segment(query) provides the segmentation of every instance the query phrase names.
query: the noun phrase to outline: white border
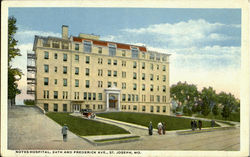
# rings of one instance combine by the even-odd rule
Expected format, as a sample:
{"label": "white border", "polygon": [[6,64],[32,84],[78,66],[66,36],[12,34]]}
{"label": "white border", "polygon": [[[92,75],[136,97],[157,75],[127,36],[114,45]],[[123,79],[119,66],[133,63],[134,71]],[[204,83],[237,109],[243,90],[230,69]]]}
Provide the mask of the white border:
{"label": "white border", "polygon": [[[102,0],[65,1],[61,0],[57,1],[22,1],[3,1],[1,9],[1,46],[1,99],[1,155],[16,156],[15,152],[7,149],[7,106],[2,104],[7,104],[7,42],[7,34],[8,8],[11,7],[118,7],[123,8],[127,7],[136,8],[242,8],[242,22],[241,55],[241,88],[240,92],[241,108],[240,147],[240,151],[142,151],[142,154],[139,156],[205,156],[203,157],[212,156],[249,156],[249,111],[250,101],[249,97],[250,89],[250,66],[249,59],[250,61],[249,48],[250,41],[249,38],[249,9],[250,1],[244,0],[184,0],[160,0],[156,1],[146,0],[123,0],[119,1],[115,0]],[[41,156],[41,154],[32,154],[32,156]],[[27,156],[30,154],[23,154],[23,156]],[[85,156],[92,156],[94,155],[88,154]],[[114,156],[109,154],[104,156]],[[80,156],[75,154],[72,156]],[[59,156],[56,153],[55,156]]]}

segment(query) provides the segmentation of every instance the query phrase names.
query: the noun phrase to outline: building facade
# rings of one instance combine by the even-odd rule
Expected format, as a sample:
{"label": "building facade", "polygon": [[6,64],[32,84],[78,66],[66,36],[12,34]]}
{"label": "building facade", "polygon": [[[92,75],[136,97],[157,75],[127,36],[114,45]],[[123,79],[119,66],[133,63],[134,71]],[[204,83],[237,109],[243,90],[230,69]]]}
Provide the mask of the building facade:
{"label": "building facade", "polygon": [[68,37],[68,26],[62,26],[62,38],[35,36],[33,51],[35,56],[35,82],[34,91],[37,106],[47,111],[58,112],[78,112],[82,109],[89,108],[96,112],[101,111],[112,111],[116,110],[130,112],[142,112],[149,113],[170,114],[170,99],[169,76],[169,55],[147,50],[146,47],[99,40],[99,36],[85,34],[81,34],[77,37],[73,36]]}

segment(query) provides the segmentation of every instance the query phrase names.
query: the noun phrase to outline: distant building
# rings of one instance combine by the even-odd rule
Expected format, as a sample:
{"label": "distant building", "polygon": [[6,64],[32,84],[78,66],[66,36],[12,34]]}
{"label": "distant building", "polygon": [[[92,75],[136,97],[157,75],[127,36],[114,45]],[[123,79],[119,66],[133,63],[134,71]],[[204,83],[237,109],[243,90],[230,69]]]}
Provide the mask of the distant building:
{"label": "distant building", "polygon": [[30,75],[27,79],[32,88],[29,88],[27,92],[30,94],[35,94],[36,105],[47,111],[62,112],[78,112],[82,109],[89,108],[95,111],[111,111],[115,110],[131,112],[140,112],[166,114],[170,114],[170,99],[169,76],[169,55],[148,50],[143,46],[132,45],[108,41],[99,40],[99,36],[85,34],[81,34],[77,37],[74,36],[68,37],[68,26],[62,26],[62,38],[35,36],[34,45],[33,49],[34,53],[28,53],[28,59],[34,61],[32,66],[30,63],[27,68]]}

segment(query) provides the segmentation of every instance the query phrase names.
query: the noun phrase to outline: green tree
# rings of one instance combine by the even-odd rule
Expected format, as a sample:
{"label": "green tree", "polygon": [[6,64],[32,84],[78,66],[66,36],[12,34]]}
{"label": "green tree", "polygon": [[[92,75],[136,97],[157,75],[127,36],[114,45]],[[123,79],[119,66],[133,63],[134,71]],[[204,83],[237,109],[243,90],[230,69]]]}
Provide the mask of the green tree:
{"label": "green tree", "polygon": [[217,103],[217,96],[215,90],[214,91],[212,87],[208,87],[210,88],[203,88],[202,93],[201,91],[200,97],[202,101],[201,109],[201,113],[205,116],[207,116],[210,112],[211,111],[211,107]]}
{"label": "green tree", "polygon": [[230,113],[230,109],[228,105],[225,105],[223,108],[221,115],[225,118],[227,119],[229,117],[231,112]]}
{"label": "green tree", "polygon": [[11,103],[12,106],[13,104],[13,100],[15,100],[16,95],[21,93],[21,92],[18,88],[18,86],[17,81],[21,79],[22,74],[21,70],[17,68],[13,68],[11,65],[11,61],[17,56],[21,56],[20,51],[16,46],[18,41],[16,40],[15,40],[14,36],[17,30],[16,23],[16,19],[13,17],[9,17],[8,20],[8,99],[12,100]]}
{"label": "green tree", "polygon": [[218,97],[219,97],[219,103],[220,103],[224,106],[222,112],[223,113],[221,113],[224,118],[228,118],[231,114],[233,112],[237,112],[239,108],[239,104],[240,105],[238,100],[230,93],[228,94],[224,92],[221,92]]}
{"label": "green tree", "polygon": [[214,115],[218,115],[219,113],[219,109],[217,103],[216,106],[215,104],[212,110],[212,111]]}

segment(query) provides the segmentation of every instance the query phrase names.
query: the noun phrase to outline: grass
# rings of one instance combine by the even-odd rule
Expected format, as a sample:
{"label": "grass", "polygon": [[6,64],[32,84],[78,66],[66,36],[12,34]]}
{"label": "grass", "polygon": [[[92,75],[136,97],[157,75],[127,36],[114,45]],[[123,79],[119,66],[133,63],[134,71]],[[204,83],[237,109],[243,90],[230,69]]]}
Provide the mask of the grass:
{"label": "grass", "polygon": [[[188,119],[179,117],[175,117],[163,115],[159,115],[142,113],[138,113],[120,112],[115,112],[113,113],[101,113],[96,115],[98,116],[115,120],[122,121],[132,123],[148,127],[150,121],[152,121],[153,127],[153,128],[157,128],[157,124],[160,122],[165,122],[167,127],[166,126],[166,130],[176,130],[187,129],[191,129],[190,122],[191,124],[191,119]],[[211,127],[211,123],[207,121],[202,121],[202,127]],[[214,126],[218,126],[217,124]]]}
{"label": "grass", "polygon": [[46,114],[46,115],[62,126],[66,123],[70,131],[80,136],[99,135],[103,135],[122,134],[129,134],[129,132],[119,127],[91,120],[87,120],[80,117],[75,117],[68,114],[70,113],[60,113],[50,112]]}
{"label": "grass", "polygon": [[107,139],[93,140],[96,142],[104,142],[117,141],[121,141],[125,140],[136,139],[140,138],[140,136],[132,136],[130,137],[125,137],[119,138]]}
{"label": "grass", "polygon": [[197,117],[206,118],[210,119],[214,119],[226,121],[231,121],[240,122],[240,113],[238,112],[234,113],[231,113],[229,117],[226,119],[225,118],[220,115],[222,114],[216,115],[216,116],[211,113],[210,114],[206,116],[200,114],[194,115]]}
{"label": "grass", "polygon": [[218,122],[226,124],[231,126],[235,126],[235,124],[225,121],[218,120]]}

